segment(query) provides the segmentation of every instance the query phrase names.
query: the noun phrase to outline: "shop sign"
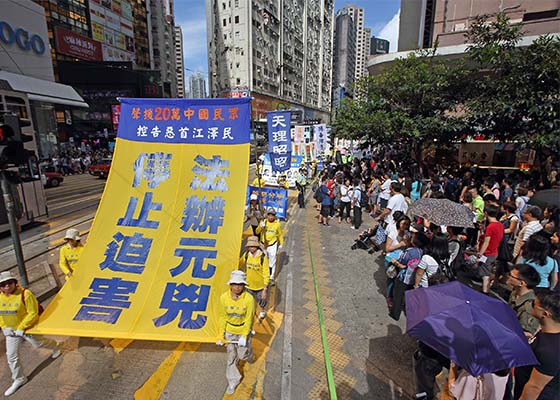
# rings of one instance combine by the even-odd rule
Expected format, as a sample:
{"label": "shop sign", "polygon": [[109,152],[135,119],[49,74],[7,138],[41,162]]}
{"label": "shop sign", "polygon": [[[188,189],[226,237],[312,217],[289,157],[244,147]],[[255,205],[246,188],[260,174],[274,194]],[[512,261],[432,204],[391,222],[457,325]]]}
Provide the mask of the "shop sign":
{"label": "shop sign", "polygon": [[13,27],[6,21],[0,21],[0,41],[7,45],[11,45],[15,43],[21,50],[27,51],[31,51],[37,55],[41,55],[45,52],[46,48],[45,42],[43,40],[39,35],[31,33],[23,28]]}
{"label": "shop sign", "polygon": [[65,54],[71,56],[90,61],[101,61],[103,57],[101,46],[99,42],[86,37],[61,28],[56,28],[56,45],[59,53]]}

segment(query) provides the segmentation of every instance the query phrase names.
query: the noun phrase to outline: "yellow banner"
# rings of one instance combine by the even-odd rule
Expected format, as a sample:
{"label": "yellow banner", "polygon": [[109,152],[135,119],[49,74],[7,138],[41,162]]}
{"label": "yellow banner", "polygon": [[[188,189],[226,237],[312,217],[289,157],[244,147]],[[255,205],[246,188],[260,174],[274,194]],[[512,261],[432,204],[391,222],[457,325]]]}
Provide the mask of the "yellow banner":
{"label": "yellow banner", "polygon": [[118,138],[108,180],[84,250],[75,272],[42,315],[38,324],[29,333],[60,335],[178,341],[215,342],[221,335],[218,328],[219,297],[226,290],[230,273],[236,266],[240,251],[249,157],[249,101],[238,99],[177,100],[157,99],[123,99]]}

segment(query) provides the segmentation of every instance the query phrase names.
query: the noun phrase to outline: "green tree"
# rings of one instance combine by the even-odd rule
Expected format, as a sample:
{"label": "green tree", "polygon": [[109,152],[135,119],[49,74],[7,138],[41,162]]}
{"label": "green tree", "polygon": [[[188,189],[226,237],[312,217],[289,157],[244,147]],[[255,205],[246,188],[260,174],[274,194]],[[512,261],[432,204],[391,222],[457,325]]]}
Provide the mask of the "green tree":
{"label": "green tree", "polygon": [[518,46],[523,33],[519,24],[510,24],[509,17],[499,13],[494,21],[489,21],[487,16],[480,16],[471,27],[467,37],[471,43],[467,52],[473,66],[473,75],[477,79],[471,79],[470,89],[465,102],[468,123],[474,131],[502,141],[516,141],[538,149],[546,147],[558,150],[560,142],[560,39],[549,35],[541,36],[528,46]]}

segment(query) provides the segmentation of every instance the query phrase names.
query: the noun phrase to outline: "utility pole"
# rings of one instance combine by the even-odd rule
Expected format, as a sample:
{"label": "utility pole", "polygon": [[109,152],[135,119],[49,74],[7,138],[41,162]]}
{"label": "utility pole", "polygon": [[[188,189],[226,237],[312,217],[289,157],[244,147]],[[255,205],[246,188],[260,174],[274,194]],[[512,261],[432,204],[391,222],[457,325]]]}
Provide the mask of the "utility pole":
{"label": "utility pole", "polygon": [[12,192],[10,189],[10,183],[6,175],[6,171],[1,171],[0,173],[1,189],[6,210],[15,254],[19,273],[21,286],[27,288],[29,285],[21,243],[18,224],[15,209],[15,200]]}

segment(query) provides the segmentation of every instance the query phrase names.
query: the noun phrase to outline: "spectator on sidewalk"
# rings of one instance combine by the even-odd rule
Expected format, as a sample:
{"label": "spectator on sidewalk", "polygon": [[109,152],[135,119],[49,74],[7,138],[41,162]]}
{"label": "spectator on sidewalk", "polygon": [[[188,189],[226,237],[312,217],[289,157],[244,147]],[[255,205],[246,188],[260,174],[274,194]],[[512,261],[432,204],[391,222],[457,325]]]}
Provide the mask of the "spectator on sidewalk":
{"label": "spectator on sidewalk", "polygon": [[[499,208],[490,204],[485,210],[485,214],[487,219],[487,224],[479,244],[478,250],[478,254],[486,257],[485,264],[489,267],[491,267],[497,259],[499,246],[504,234],[504,227],[497,219]],[[488,274],[485,273],[482,277],[482,282],[483,284],[482,289],[483,293],[488,293],[490,289],[490,268],[488,268]]]}
{"label": "spectator on sidewalk", "polygon": [[305,206],[305,187],[306,187],[308,183],[307,174],[307,168],[301,168],[297,171],[296,176],[296,187],[298,191],[298,202],[299,208],[304,208]]}
{"label": "spectator on sidewalk", "polygon": [[400,211],[404,214],[406,214],[408,210],[408,205],[405,198],[401,193],[402,185],[398,182],[392,182],[390,186],[390,192],[391,196],[386,206],[379,217],[376,219],[379,221],[384,220],[388,227],[394,223],[393,215],[396,211]]}
{"label": "spectator on sidewalk", "polygon": [[246,275],[243,271],[235,270],[231,274],[228,284],[231,288],[220,297],[220,316],[219,320],[220,332],[223,336],[215,343],[219,346],[223,346],[225,341],[227,352],[227,358],[226,377],[228,382],[228,386],[226,390],[226,394],[233,394],[240,382],[242,377],[238,367],[239,360],[246,360],[252,358],[252,351],[250,334],[252,330],[253,321],[253,317],[255,310],[255,302],[253,296],[245,290],[247,284]]}
{"label": "spectator on sidewalk", "polygon": [[542,216],[542,210],[537,206],[527,206],[522,216],[524,223],[521,228],[518,234],[514,245],[513,254],[514,259],[518,257],[521,253],[522,248],[531,236],[543,229],[542,225],[540,224],[540,220]]}
{"label": "spectator on sidewalk", "polygon": [[349,178],[345,178],[344,183],[340,187],[340,204],[338,221],[339,225],[342,221],[344,219],[348,224],[351,223],[350,215],[351,205],[353,194],[353,188],[351,182]]}
{"label": "spectator on sidewalk", "polygon": [[260,223],[257,229],[257,234],[260,235],[260,240],[266,251],[268,257],[270,273],[270,284],[275,285],[275,275],[277,259],[277,254],[284,244],[284,238],[282,228],[280,222],[276,218],[276,211],[271,206],[267,211],[267,218]]}
{"label": "spectator on sidewalk", "polygon": [[321,201],[320,218],[319,223],[326,226],[329,226],[328,220],[331,213],[331,209],[333,205],[333,202],[331,196],[331,192],[328,187],[328,183],[329,179],[326,173],[321,180],[321,185],[319,189],[321,193],[322,197]]}
{"label": "spectator on sidewalk", "polygon": [[73,276],[76,266],[83,251],[84,247],[81,242],[81,238],[78,230],[72,228],[67,230],[64,239],[67,243],[61,247],[59,255],[59,266],[67,279]]}
{"label": "spectator on sidewalk", "polygon": [[362,223],[362,209],[361,205],[362,201],[362,196],[365,196],[362,189],[360,179],[356,178],[353,182],[353,191],[352,196],[351,205],[353,212],[353,229],[359,229]]}
{"label": "spectator on sidewalk", "polygon": [[20,287],[15,276],[9,271],[0,272],[0,325],[5,336],[6,340],[6,352],[8,364],[10,369],[13,382],[11,386],[5,391],[4,395],[9,396],[14,393],[27,382],[27,378],[24,374],[19,356],[20,346],[24,340],[28,342],[35,348],[44,347],[53,350],[51,357],[56,358],[61,354],[56,342],[25,333],[26,330],[30,328],[38,321],[39,315],[39,305],[35,296],[30,290]]}
{"label": "spectator on sidewalk", "polygon": [[246,243],[247,251],[241,257],[239,261],[239,269],[246,273],[248,283],[246,289],[254,298],[260,309],[259,315],[259,319],[264,319],[266,315],[266,309],[268,297],[267,295],[270,278],[270,274],[268,258],[265,252],[261,250],[259,241],[257,236],[249,236]]}
{"label": "spectator on sidewalk", "polygon": [[507,283],[513,288],[508,302],[516,314],[521,326],[528,337],[534,336],[539,327],[539,322],[536,318],[532,316],[532,303],[535,297],[534,289],[540,281],[540,277],[538,273],[532,266],[525,264],[516,264],[511,270],[508,276]]}
{"label": "spectator on sidewalk", "polygon": [[549,256],[550,252],[550,244],[549,240],[540,234],[536,234],[531,236],[523,248],[522,255],[519,259],[519,263],[523,264],[527,264],[533,267],[539,274],[540,280],[536,287],[543,288],[549,288],[554,289],[558,282],[558,264],[556,260]]}

